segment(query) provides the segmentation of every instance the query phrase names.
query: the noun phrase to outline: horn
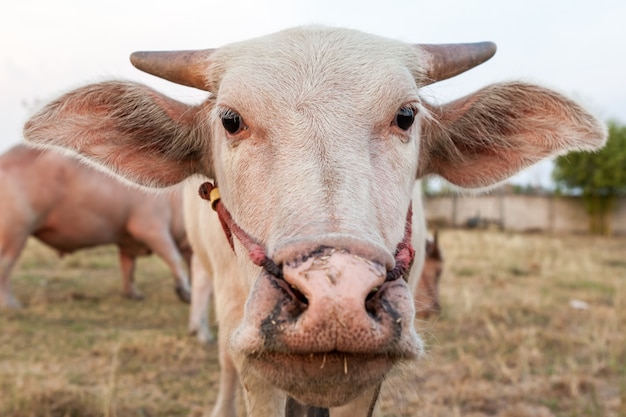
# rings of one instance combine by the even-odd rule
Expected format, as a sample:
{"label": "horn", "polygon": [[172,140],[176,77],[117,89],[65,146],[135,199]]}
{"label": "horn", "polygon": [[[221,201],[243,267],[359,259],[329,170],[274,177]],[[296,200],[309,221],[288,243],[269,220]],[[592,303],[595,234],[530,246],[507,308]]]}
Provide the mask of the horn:
{"label": "horn", "polygon": [[140,70],[175,83],[208,91],[205,75],[206,69],[209,63],[209,58],[214,49],[207,49],[203,50],[179,51],[144,51],[132,53],[130,57],[131,63]]}
{"label": "horn", "polygon": [[478,43],[452,44],[418,44],[416,46],[427,53],[430,57],[426,74],[428,84],[447,79],[462,73],[490,59],[496,53],[496,45],[492,42],[482,42]]}

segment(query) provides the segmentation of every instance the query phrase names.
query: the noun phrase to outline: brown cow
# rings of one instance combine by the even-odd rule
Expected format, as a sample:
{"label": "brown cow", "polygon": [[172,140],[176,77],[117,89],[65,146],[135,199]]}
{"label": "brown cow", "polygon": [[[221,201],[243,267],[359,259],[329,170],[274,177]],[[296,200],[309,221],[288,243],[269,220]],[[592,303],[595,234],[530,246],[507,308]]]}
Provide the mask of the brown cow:
{"label": "brown cow", "polygon": [[176,292],[183,301],[189,301],[189,278],[185,261],[192,255],[183,224],[181,192],[175,190],[161,194],[145,191],[130,186],[69,156],[56,152],[38,150],[19,144],[0,156],[0,193],[2,200],[0,211],[0,307],[19,307],[20,303],[10,291],[9,274],[19,256],[28,237],[33,236],[58,251],[60,255],[84,248],[113,243],[118,246],[123,278],[123,294],[130,298],[138,299],[142,296],[134,286],[133,279],[136,257],[154,252],[164,259],[174,274]]}
{"label": "brown cow", "polygon": [[200,236],[211,236],[211,244],[190,240],[195,252],[202,252],[213,268],[222,375],[214,416],[236,416],[232,387],[240,379],[249,416],[284,417],[289,396],[321,416],[372,416],[381,384],[394,365],[420,357],[423,347],[414,327],[414,279],[405,281],[411,260],[421,272],[425,247],[420,244],[414,257],[410,243],[412,226],[418,243],[426,240],[421,199],[411,197],[415,181],[426,174],[439,174],[460,187],[484,187],[500,181],[538,160],[573,149],[597,149],[606,139],[606,128],[574,102],[551,90],[525,83],[496,83],[446,105],[432,105],[420,97],[420,87],[458,74],[490,58],[496,50],[492,43],[461,45],[411,45],[356,31],[321,27],[308,27],[289,30],[213,50],[137,53],[130,57],[136,66],[155,75],[212,93],[199,105],[183,104],[140,84],[118,81],[94,84],[69,92],[46,106],[25,124],[25,139],[43,146],[60,146],[71,149],[142,185],[169,186],[197,173],[217,181],[220,192],[209,183],[201,184],[200,194],[212,204],[197,198],[191,207]]}
{"label": "brown cow", "polygon": [[427,319],[432,316],[439,314],[441,307],[439,300],[439,286],[441,275],[443,268],[443,258],[441,249],[438,242],[438,232],[435,231],[432,238],[426,239],[425,260],[416,291],[415,296],[416,317],[423,319]]}

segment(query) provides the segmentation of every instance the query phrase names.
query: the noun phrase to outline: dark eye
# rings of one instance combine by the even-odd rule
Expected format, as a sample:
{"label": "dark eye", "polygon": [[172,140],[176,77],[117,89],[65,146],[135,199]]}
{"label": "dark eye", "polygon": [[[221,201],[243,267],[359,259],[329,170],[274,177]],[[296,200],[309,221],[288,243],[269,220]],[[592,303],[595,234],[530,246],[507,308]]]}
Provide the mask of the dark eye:
{"label": "dark eye", "polygon": [[223,126],[227,132],[231,134],[235,134],[244,128],[244,124],[242,119],[240,115],[232,111],[227,111],[221,118]]}
{"label": "dark eye", "polygon": [[415,118],[415,114],[413,108],[407,106],[401,108],[397,113],[394,121],[397,126],[401,129],[406,131],[411,127],[413,123]]}

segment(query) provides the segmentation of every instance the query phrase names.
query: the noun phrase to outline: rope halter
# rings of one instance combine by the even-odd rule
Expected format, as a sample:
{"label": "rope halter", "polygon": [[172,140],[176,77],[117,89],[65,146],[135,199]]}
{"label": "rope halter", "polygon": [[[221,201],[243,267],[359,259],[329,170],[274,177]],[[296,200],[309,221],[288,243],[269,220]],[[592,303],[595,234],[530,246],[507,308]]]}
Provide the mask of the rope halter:
{"label": "rope halter", "polygon": [[[219,190],[216,185],[210,182],[204,182],[199,189],[199,194],[201,198],[210,202],[212,208],[217,214],[222,227],[232,250],[234,251],[234,244],[233,235],[238,239],[247,251],[250,259],[254,264],[262,268],[270,275],[283,280],[282,266],[276,264],[266,253],[265,249],[236,223],[229,212],[221,201]],[[415,251],[411,245],[412,225],[412,208],[410,204],[406,218],[404,239],[397,245],[395,257],[395,265],[393,269],[387,272],[386,281],[392,281],[402,278],[408,282],[408,275],[415,255]]]}

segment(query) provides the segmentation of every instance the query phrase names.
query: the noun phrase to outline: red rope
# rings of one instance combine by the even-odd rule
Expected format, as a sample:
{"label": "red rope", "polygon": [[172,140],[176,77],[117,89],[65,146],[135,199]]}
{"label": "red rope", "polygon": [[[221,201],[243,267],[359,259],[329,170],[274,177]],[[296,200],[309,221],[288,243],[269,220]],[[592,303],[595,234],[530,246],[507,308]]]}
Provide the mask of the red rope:
{"label": "red rope", "polygon": [[386,281],[392,281],[401,277],[407,281],[408,281],[408,275],[415,256],[415,251],[411,244],[412,232],[412,205],[410,203],[405,224],[405,234],[403,239],[397,246],[395,259],[396,261],[395,267],[387,273]]}
{"label": "red rope", "polygon": [[211,202],[213,209],[217,212],[220,222],[232,250],[234,251],[233,233],[246,249],[248,251],[249,257],[254,264],[263,268],[271,274],[278,277],[282,277],[282,269],[271,260],[266,254],[264,248],[253,240],[233,219],[231,215],[219,198],[211,201],[211,192],[218,187],[209,182],[205,182],[200,186],[199,191],[200,197]]}
{"label": "red rope", "polygon": [[[282,268],[266,255],[264,248],[260,245],[242,229],[239,227],[221,201],[217,192],[217,186],[207,181],[200,186],[199,191],[200,197],[211,202],[213,209],[217,212],[220,222],[231,248],[234,252],[234,248],[233,233],[246,249],[251,260],[254,264],[263,268],[269,273],[276,277],[282,278]],[[386,281],[391,281],[401,278],[408,279],[408,273],[414,258],[415,252],[411,244],[412,226],[412,207],[409,205],[405,227],[405,234],[403,239],[397,246],[395,259],[396,263],[395,267],[387,273]]]}

